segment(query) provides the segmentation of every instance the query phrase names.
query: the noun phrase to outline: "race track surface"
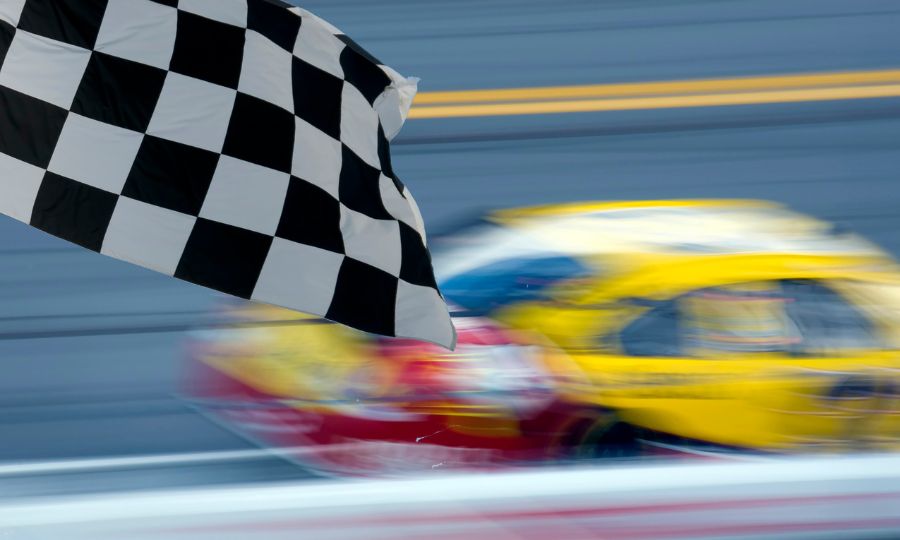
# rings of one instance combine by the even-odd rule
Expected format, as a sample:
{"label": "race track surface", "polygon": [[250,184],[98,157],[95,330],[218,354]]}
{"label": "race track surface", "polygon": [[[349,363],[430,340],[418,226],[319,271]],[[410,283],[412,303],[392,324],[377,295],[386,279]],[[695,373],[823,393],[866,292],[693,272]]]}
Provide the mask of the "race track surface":
{"label": "race track surface", "polygon": [[[414,194],[432,231],[488,208],[588,199],[746,197],[776,200],[859,232],[900,257],[900,99],[890,98],[745,106],[523,116],[411,120],[394,143],[394,168]],[[401,73],[422,78],[421,91],[608,83],[900,68],[900,5],[893,1],[785,0],[645,0],[489,0],[313,0],[302,5],[336,25]],[[0,221],[0,462],[237,450],[253,446],[182,405],[176,397],[184,329],[203,318],[215,294],[75,247],[4,217]],[[0,477],[4,495],[297,478],[307,473],[272,457],[231,466],[211,465],[33,478]]]}

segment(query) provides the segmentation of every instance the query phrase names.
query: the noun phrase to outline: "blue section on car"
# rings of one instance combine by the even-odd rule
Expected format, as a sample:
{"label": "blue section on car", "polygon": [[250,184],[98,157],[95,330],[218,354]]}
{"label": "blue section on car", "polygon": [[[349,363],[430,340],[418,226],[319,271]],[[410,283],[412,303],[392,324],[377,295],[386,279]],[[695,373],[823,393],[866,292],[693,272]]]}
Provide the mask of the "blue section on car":
{"label": "blue section on car", "polygon": [[475,313],[481,314],[488,313],[497,308],[514,303],[536,299],[550,286],[561,281],[591,275],[587,267],[574,258],[562,256],[507,259],[486,265],[453,277],[441,283],[441,290],[447,300]]}

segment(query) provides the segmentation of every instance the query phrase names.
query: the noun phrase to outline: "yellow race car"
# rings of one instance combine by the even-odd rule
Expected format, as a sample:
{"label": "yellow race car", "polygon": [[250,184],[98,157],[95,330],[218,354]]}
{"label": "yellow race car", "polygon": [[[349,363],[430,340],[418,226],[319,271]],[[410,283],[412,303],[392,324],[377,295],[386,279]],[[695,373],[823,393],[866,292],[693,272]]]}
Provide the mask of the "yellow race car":
{"label": "yellow race car", "polygon": [[[897,351],[900,323],[900,275],[889,255],[854,235],[836,232],[832,226],[767,202],[722,200],[583,204],[528,209],[498,213],[494,219],[503,228],[582,261],[590,270],[585,277],[557,282],[536,298],[492,309],[492,318],[511,327],[538,332],[565,353],[556,370],[565,401],[593,405],[615,412],[616,425],[604,416],[595,427],[597,437],[613,427],[660,446],[664,440],[701,441],[736,447],[777,451],[821,449],[894,447],[900,438],[900,358]],[[453,289],[452,278],[444,293],[464,305],[470,293]]]}
{"label": "yellow race car", "polygon": [[245,305],[227,308],[240,329],[201,333],[191,341],[187,394],[211,414],[250,437],[276,446],[306,447],[301,460],[323,470],[369,473],[393,467],[462,466],[590,456],[705,452],[715,450],[793,451],[895,448],[900,437],[900,273],[891,257],[865,240],[770,202],[737,200],[582,203],[497,211],[432,242],[438,281],[459,330],[459,347],[452,353],[428,344],[375,337],[269,307]]}

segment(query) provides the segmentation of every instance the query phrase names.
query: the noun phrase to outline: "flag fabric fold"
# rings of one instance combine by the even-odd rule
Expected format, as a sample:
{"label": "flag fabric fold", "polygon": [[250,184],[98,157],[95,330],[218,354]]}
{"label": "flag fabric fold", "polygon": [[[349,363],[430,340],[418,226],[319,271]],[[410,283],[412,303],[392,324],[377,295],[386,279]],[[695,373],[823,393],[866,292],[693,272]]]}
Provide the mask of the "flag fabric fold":
{"label": "flag fabric fold", "polygon": [[453,348],[456,335],[434,278],[422,220],[412,195],[392,170],[389,143],[403,125],[417,85],[375,59],[332,25],[300,8],[273,0],[5,0],[0,5],[0,212],[83,247],[225,293],[303,311],[376,334],[414,338]]}

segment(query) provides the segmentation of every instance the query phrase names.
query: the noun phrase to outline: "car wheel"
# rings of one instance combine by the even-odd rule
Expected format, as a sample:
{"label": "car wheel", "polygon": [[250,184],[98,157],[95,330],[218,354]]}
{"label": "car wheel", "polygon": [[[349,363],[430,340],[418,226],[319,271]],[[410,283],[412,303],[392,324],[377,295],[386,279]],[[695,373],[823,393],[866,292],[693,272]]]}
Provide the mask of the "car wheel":
{"label": "car wheel", "polygon": [[587,431],[578,450],[579,457],[583,459],[626,459],[638,457],[642,454],[642,449],[638,434],[638,430],[632,425],[614,418],[612,421],[598,422]]}

